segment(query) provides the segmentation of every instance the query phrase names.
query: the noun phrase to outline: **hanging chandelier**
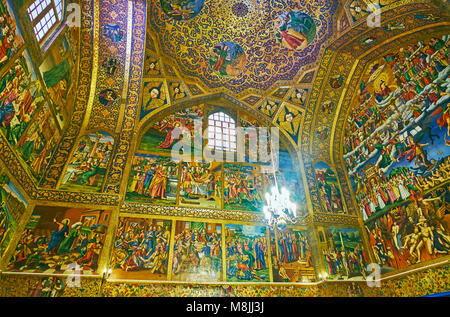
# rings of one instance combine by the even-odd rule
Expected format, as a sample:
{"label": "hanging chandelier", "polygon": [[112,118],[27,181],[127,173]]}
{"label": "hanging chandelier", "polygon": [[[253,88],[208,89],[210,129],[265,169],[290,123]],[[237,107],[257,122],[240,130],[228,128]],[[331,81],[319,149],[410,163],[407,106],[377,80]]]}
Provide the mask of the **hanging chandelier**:
{"label": "hanging chandelier", "polygon": [[295,203],[290,200],[290,195],[289,191],[285,188],[281,188],[281,192],[279,189],[275,179],[275,186],[271,188],[271,191],[266,193],[265,197],[266,199],[266,204],[263,208],[264,215],[267,222],[269,226],[273,228],[277,227],[281,229],[285,227],[288,224],[292,224],[296,222],[298,218],[297,215],[297,207]]}

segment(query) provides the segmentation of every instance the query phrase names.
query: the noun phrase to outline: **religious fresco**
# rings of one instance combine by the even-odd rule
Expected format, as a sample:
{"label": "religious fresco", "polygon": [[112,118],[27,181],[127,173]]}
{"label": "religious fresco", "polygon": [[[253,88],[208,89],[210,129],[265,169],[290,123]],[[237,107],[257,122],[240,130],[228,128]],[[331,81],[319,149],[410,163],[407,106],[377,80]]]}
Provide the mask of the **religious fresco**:
{"label": "religious fresco", "polygon": [[144,65],[144,76],[155,77],[162,75],[161,68],[161,64],[159,59],[150,54],[146,54],[145,56]]}
{"label": "religious fresco", "polygon": [[215,45],[210,51],[209,64],[213,72],[220,75],[225,76],[231,76],[231,77],[239,75],[245,67],[247,60],[246,55],[242,47],[238,44],[234,42],[229,41],[225,41]]}
{"label": "religious fresco", "polygon": [[15,21],[16,21],[11,5],[10,0],[2,0],[0,3],[0,29],[1,33],[0,38],[1,43],[0,46],[0,68],[2,68],[13,56],[20,49],[24,42],[20,29]]}
{"label": "religious fresco", "polygon": [[12,272],[44,273],[53,274],[73,274],[76,269],[80,275],[89,275],[96,274],[109,224],[111,212],[106,210],[87,209],[60,207],[37,206],[34,210],[22,234],[12,255],[7,269]]}
{"label": "religious fresco", "polygon": [[177,21],[182,21],[189,20],[195,17],[199,14],[202,9],[204,4],[204,0],[185,0],[181,1],[175,0],[160,0],[161,7],[166,14],[171,18]]}
{"label": "religious fresco", "polygon": [[169,82],[168,86],[171,102],[173,102],[179,99],[181,99],[187,97],[188,97],[188,93],[184,86],[181,82]]}
{"label": "religious fresco", "polygon": [[226,270],[227,282],[270,282],[269,263],[269,254],[267,237],[266,232],[266,227],[260,226],[237,225],[225,224],[225,231],[226,253]]}
{"label": "religious fresco", "polygon": [[334,172],[329,165],[323,162],[319,162],[314,165],[314,172],[316,177],[317,185],[319,193],[321,205],[324,212],[335,213],[344,213],[344,209],[342,196],[339,187],[338,180]]}
{"label": "religious fresco", "polygon": [[259,166],[253,165],[249,165],[228,163],[224,163],[224,177],[223,181],[224,191],[224,210],[239,210],[259,212],[262,211],[264,190],[263,178]]}
{"label": "religious fresco", "polygon": [[[209,89],[221,88],[233,93],[250,93],[251,88],[257,87],[261,90],[267,90],[279,80],[293,80],[303,66],[315,62],[319,57],[322,46],[333,34],[333,17],[338,5],[338,1],[330,1],[312,0],[307,2],[279,2],[275,5],[269,1],[255,1],[250,4],[239,0],[231,0],[226,2],[205,1],[202,9],[194,19],[180,23],[173,20],[160,5],[150,6],[148,31],[157,38],[161,54],[173,60],[182,77],[195,77]],[[235,59],[235,54],[228,54],[224,43],[229,47],[229,52],[234,52],[235,43],[240,45],[240,57]],[[224,39],[220,38],[224,34],[228,35]],[[201,24],[197,21],[209,21]],[[215,42],[209,39],[220,39]],[[207,34],[208,40],[203,40]]]}
{"label": "religious fresco", "polygon": [[214,282],[223,281],[222,266],[222,225],[216,223],[176,221],[176,223],[171,281],[181,281]]}
{"label": "religious fresco", "polygon": [[275,114],[278,109],[280,105],[280,102],[278,102],[270,100],[265,100],[265,101],[261,103],[258,107],[258,111],[259,110],[267,116],[271,118]]}
{"label": "religious fresco", "polygon": [[280,15],[275,23],[275,26],[277,30],[276,37],[279,42],[281,42],[284,47],[295,50],[303,50],[310,44],[313,42],[316,36],[317,28],[315,23],[311,16],[304,12],[300,11],[290,11]]}
{"label": "religious fresco", "polygon": [[403,3],[406,1],[398,0],[348,0],[346,6],[349,11],[352,21],[356,22],[363,18],[366,18],[369,14],[373,14],[374,8],[368,6],[371,5],[375,6],[381,11],[379,12],[383,12],[389,8],[394,6],[398,3]]}
{"label": "religious fresco", "polygon": [[[191,132],[192,142],[195,142],[194,137],[194,125],[195,120],[203,120],[203,106],[195,106],[177,112],[173,114],[169,115],[162,119],[151,123],[150,127],[148,129],[144,134],[138,147],[138,150],[154,153],[171,155],[172,147],[182,138],[181,134],[176,140],[173,134],[174,128],[187,129]],[[192,143],[193,149],[197,148],[201,149],[203,145]]]}
{"label": "religious fresco", "polygon": [[49,49],[45,59],[39,67],[39,69],[49,96],[55,107],[59,124],[63,127],[67,124],[72,113],[71,104],[72,106],[76,95],[72,91],[76,84],[75,80],[77,59],[78,35],[74,30],[67,29],[61,36]]}
{"label": "religious fresco", "polygon": [[124,37],[125,33],[121,26],[117,24],[113,23],[115,24],[105,24],[103,27],[103,35],[111,40],[112,43],[116,43],[121,42]]}
{"label": "religious fresco", "polygon": [[422,197],[419,201],[415,201],[409,200],[405,203],[392,209],[387,213],[365,224],[370,244],[377,262],[381,264],[383,271],[389,271],[395,269],[400,269],[411,265],[420,263],[450,254],[450,215],[448,212],[450,204],[450,194],[447,187],[443,186]]}
{"label": "religious fresco", "polygon": [[126,198],[127,201],[140,202],[163,205],[175,205],[177,198],[178,174],[179,165],[173,161],[168,157],[159,156],[147,154],[135,153],[133,159],[127,187]]}
{"label": "religious fresco", "polygon": [[301,108],[305,108],[306,105],[308,100],[310,90],[309,88],[295,87],[287,101],[291,102],[290,103]]}
{"label": "religious fresco", "polygon": [[296,141],[298,137],[301,122],[302,118],[302,113],[296,109],[287,105],[283,105],[278,115],[276,122],[280,128],[284,130]]}
{"label": "religious fresco", "polygon": [[272,261],[273,279],[274,282],[310,282],[315,281],[316,278],[312,260],[311,246],[307,231],[296,230],[289,228],[280,229],[275,227],[273,230],[270,230],[270,240]]}
{"label": "religious fresco", "polygon": [[8,246],[13,234],[16,230],[18,226],[18,222],[28,206],[28,202],[14,185],[6,173],[1,173],[0,176],[0,244],[0,258],[2,257],[4,252]]}
{"label": "religious fresco", "polygon": [[168,93],[165,84],[163,80],[157,81],[147,81],[143,83],[143,88],[142,103],[140,115],[140,119],[142,119],[148,114],[154,110],[164,106],[168,104]]}
{"label": "religious fresco", "polygon": [[220,209],[222,205],[222,164],[215,162],[204,163],[198,162],[194,162],[188,163],[184,162],[181,164],[179,190],[179,206],[183,206],[199,208],[215,208]]}
{"label": "religious fresco", "polygon": [[62,179],[60,188],[66,190],[73,190],[75,189],[87,191],[100,191],[102,187],[104,179],[114,145],[114,138],[106,132],[99,131],[87,134],[81,137],[77,145],[74,150],[73,154],[65,173]]}
{"label": "religious fresco", "polygon": [[334,280],[344,280],[365,279],[367,274],[366,268],[370,261],[363,247],[363,243],[358,229],[342,228],[332,228],[324,228],[326,243],[326,248],[322,247],[322,253],[326,264],[327,278]]}
{"label": "religious fresco", "polygon": [[448,179],[449,134],[448,123],[449,81],[448,55],[449,35],[439,38],[435,37],[422,41],[413,43],[396,51],[389,52],[368,66],[360,86],[359,94],[353,104],[353,111],[346,127],[344,139],[344,157],[362,218],[366,221],[387,213],[404,202],[416,202],[423,207],[422,202],[423,195]]}
{"label": "religious fresco", "polygon": [[158,280],[166,280],[168,270],[169,244],[171,232],[172,221],[166,220],[143,218],[120,217],[118,227],[115,236],[110,265],[112,271],[111,278],[116,279]]}
{"label": "religious fresco", "polygon": [[46,102],[42,92],[40,82],[37,77],[30,57],[27,50],[22,55],[17,58],[9,69],[4,72],[0,79],[0,130],[12,146],[16,145],[25,131],[37,108]]}
{"label": "religious fresco", "polygon": [[39,181],[43,175],[50,159],[61,136],[55,119],[48,105],[44,104],[37,112],[34,119],[17,145],[17,151],[33,176]]}

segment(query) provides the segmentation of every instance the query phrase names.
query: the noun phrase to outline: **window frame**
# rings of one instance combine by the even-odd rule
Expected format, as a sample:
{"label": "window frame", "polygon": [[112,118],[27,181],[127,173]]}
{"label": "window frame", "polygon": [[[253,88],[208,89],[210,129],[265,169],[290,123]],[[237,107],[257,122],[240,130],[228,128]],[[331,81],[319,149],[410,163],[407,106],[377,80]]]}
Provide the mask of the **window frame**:
{"label": "window frame", "polygon": [[[35,0],[30,3],[26,9],[26,11],[30,20],[33,32],[38,43],[42,48],[49,41],[63,24],[65,17],[66,0],[59,0],[62,6],[61,13],[61,18],[59,18],[56,0]],[[43,36],[39,39],[39,32],[42,31],[52,18],[56,19],[55,20],[51,27],[47,30]],[[35,11],[38,6],[44,6],[45,2],[49,2],[33,19],[32,15],[33,11]],[[50,19],[46,22],[48,23],[42,22],[48,13],[51,13]],[[39,30],[35,30],[39,23],[44,23]],[[31,11],[30,8],[35,5]],[[34,4],[38,2],[37,6]]]}
{"label": "window frame", "polygon": [[[229,152],[237,152],[237,124],[236,120],[229,114],[221,110],[219,110],[208,115],[208,121],[207,132],[208,148],[211,150]],[[223,145],[226,141],[227,146]],[[221,143],[218,146],[218,140]],[[211,131],[210,127],[213,127],[212,131]],[[216,124],[220,122],[220,125]],[[234,143],[234,147],[232,146]]]}

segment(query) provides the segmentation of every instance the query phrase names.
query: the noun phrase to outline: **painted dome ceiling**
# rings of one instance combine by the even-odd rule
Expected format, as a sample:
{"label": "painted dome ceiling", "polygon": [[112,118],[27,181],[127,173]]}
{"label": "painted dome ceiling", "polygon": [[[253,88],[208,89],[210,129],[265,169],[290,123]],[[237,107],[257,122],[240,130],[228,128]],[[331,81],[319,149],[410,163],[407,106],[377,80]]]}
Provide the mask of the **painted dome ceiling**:
{"label": "painted dome ceiling", "polygon": [[282,1],[278,0],[233,0],[223,1],[201,0],[160,0],[151,3],[148,16],[152,33],[157,35],[162,54],[174,60],[184,75],[197,78],[210,89],[224,88],[235,93],[239,93],[249,88],[265,90],[278,81],[292,81],[305,65],[315,62],[324,43],[332,35],[333,15],[336,9],[337,1],[313,0],[309,1],[295,0]]}

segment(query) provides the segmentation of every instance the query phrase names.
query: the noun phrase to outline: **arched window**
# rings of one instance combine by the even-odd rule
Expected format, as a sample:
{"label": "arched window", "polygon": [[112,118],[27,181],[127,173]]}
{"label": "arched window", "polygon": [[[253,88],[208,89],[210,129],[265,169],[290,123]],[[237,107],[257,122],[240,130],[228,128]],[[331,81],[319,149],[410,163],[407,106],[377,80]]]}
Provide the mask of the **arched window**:
{"label": "arched window", "polygon": [[208,118],[208,147],[212,149],[225,151],[229,151],[236,152],[236,138],[237,140],[236,131],[236,124],[234,119],[228,115],[222,112],[218,112],[211,114]]}
{"label": "arched window", "polygon": [[35,0],[29,7],[27,11],[31,20],[36,37],[39,43],[42,44],[49,36],[55,29],[56,27],[60,25],[63,19],[64,0]]}

